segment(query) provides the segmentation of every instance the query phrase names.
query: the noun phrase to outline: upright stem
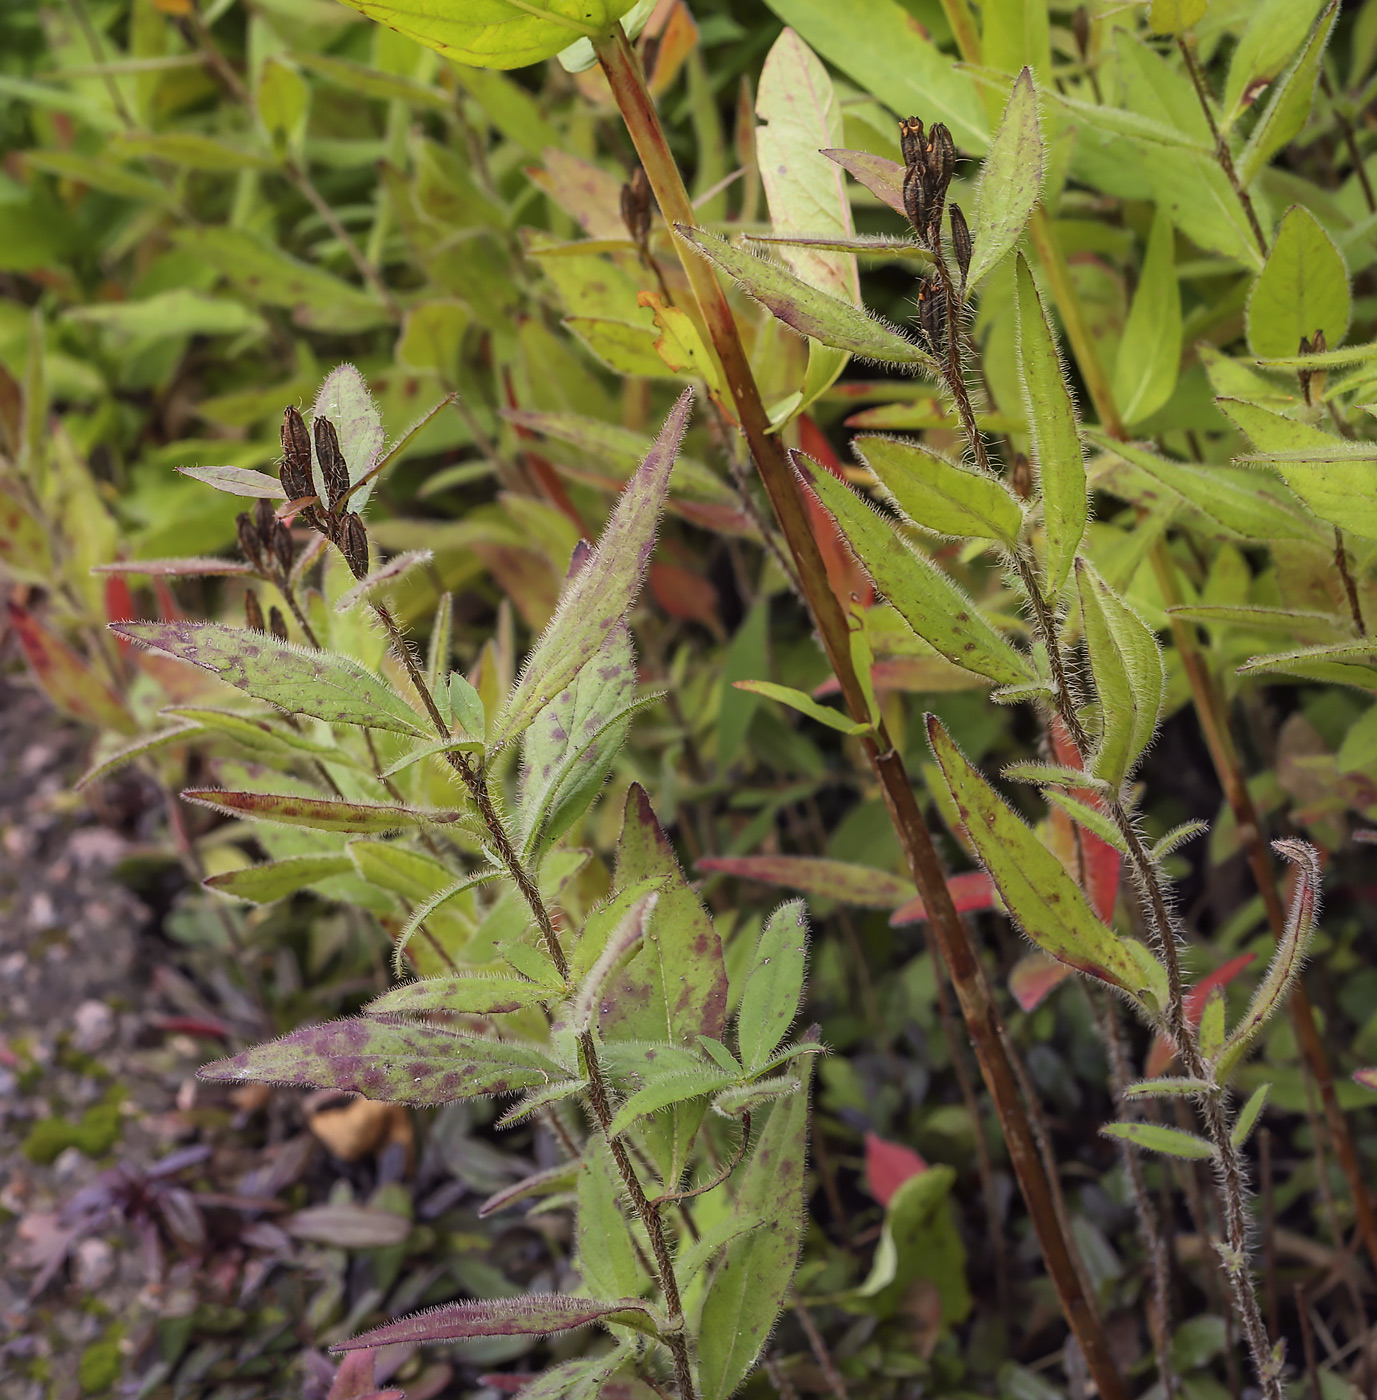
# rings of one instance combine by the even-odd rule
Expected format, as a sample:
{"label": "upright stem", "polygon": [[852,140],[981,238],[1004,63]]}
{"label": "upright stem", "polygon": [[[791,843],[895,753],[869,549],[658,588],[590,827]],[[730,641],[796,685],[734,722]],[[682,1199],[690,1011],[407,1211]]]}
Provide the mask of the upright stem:
{"label": "upright stem", "polygon": [[[929,916],[939,953],[950,973],[982,1071],[1004,1131],[1011,1160],[1069,1326],[1078,1341],[1103,1400],[1126,1400],[1126,1391],[1093,1300],[1081,1283],[1071,1243],[1059,1225],[1051,1187],[1034,1141],[1026,1109],[1003,1041],[1001,1018],[982,981],[977,953],[952,901],[944,871],[903,762],[882,725],[862,742]],[[846,619],[831,589],[794,474],[779,436],[773,434],[727,299],[711,267],[680,244],[680,258],[723,371],[739,419],[798,572],[805,597],[850,713],[868,723],[868,704],[852,663]],[[663,214],[670,227],[695,223],[692,207],[634,54],[619,24],[594,47]]]}

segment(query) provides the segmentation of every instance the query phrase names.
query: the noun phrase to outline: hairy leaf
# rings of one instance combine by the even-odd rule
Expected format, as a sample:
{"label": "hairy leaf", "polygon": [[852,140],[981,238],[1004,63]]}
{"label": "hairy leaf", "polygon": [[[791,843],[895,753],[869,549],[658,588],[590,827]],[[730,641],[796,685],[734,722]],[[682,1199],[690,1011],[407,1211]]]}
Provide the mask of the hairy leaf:
{"label": "hairy leaf", "polygon": [[620,1106],[610,1126],[612,1137],[624,1133],[642,1118],[684,1101],[705,1096],[734,1084],[740,1074],[704,1065],[693,1069],[674,1068],[655,1076],[629,1096]]}
{"label": "hairy leaf", "polygon": [[493,971],[474,969],[451,975],[433,976],[399,986],[370,1002],[367,1009],[370,1015],[409,1015],[444,1013],[487,1016],[505,1013],[558,998],[562,993],[521,978]]}
{"label": "hairy leaf", "polygon": [[284,898],[325,878],[353,872],[353,864],[346,855],[321,853],[293,856],[211,876],[206,879],[205,884],[223,894],[261,904]]}
{"label": "hairy leaf", "polygon": [[1025,66],[1015,80],[1004,113],[981,168],[976,186],[971,227],[973,250],[967,285],[972,288],[1016,246],[1040,197],[1044,163],[1044,149],[1038,114],[1038,101],[1032,70]]}
{"label": "hairy leaf", "polygon": [[1101,1129],[1102,1135],[1124,1140],[1141,1149],[1177,1158],[1192,1160],[1207,1160],[1215,1157],[1215,1150],[1209,1142],[1184,1130],[1147,1122],[1121,1122],[1107,1125]]}
{"label": "hairy leaf", "polygon": [[393,1019],[358,1017],[310,1026],[201,1068],[201,1078],[220,1081],[249,1081],[338,1089],[385,1101],[424,1105],[516,1092],[561,1077],[565,1071],[534,1048]]}
{"label": "hairy leaf", "polygon": [[211,789],[187,789],[181,794],[185,799],[231,816],[321,830],[354,833],[387,832],[400,830],[410,826],[451,823],[461,819],[462,813],[440,809],[423,809],[406,806],[309,797],[297,794],[282,794]]}
{"label": "hairy leaf", "polygon": [[620,1204],[623,1187],[605,1137],[597,1131],[586,1140],[578,1171],[577,1266],[585,1285],[604,1297],[635,1296],[643,1287],[643,1273],[637,1261],[635,1241]]}
{"label": "hairy leaf", "polygon": [[807,955],[808,932],[805,905],[800,899],[783,904],[765,923],[746,977],[738,1015],[738,1037],[742,1061],[749,1071],[759,1070],[779,1046],[796,1015],[803,989]]}
{"label": "hairy leaf", "polygon": [[869,732],[871,724],[854,722],[845,712],[820,704],[809,695],[788,687],[761,680],[738,680],[732,682],[734,688],[774,700],[831,728],[847,735],[857,735]]}
{"label": "hairy leaf", "polygon": [[895,908],[914,896],[912,883],[883,870],[820,857],[763,855],[744,857],[704,857],[697,862],[697,868],[702,872],[719,873],[799,891],[818,897],[867,908]]}
{"label": "hairy leaf", "polygon": [[1115,362],[1113,394],[1126,424],[1131,426],[1151,416],[1169,400],[1177,384],[1182,350],[1182,321],[1180,293],[1174,257],[1175,232],[1168,213],[1160,206],[1154,216],[1141,272]]}

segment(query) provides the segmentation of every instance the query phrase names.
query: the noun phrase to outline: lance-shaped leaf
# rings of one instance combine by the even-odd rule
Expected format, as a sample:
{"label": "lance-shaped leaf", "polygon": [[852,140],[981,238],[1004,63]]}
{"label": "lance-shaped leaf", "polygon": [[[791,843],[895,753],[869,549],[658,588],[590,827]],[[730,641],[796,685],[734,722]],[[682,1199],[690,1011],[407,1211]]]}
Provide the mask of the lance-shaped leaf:
{"label": "lance-shaped leaf", "polygon": [[982,166],[975,193],[971,231],[974,248],[966,285],[974,286],[1015,247],[1039,199],[1043,175],[1044,150],[1038,115],[1038,100],[1031,69],[1025,66],[1014,82],[1004,115]]}
{"label": "lance-shaped leaf", "polygon": [[599,650],[633,606],[645,577],[671,472],[692,404],[692,390],[683,391],[653,447],[620,498],[593,553],[565,587],[548,628],[527,659],[522,675],[489,733],[489,746],[494,749],[522,732]]}
{"label": "lance-shaped leaf", "polygon": [[769,261],[713,232],[686,226],[676,226],[681,237],[728,274],[751,296],[762,303],[778,318],[800,334],[868,360],[936,371],[933,358],[902,334],[861,308],[809,285],[776,262]]}
{"label": "lance-shaped leaf", "polygon": [[587,1137],[578,1167],[577,1254],[577,1265],[585,1287],[604,1297],[635,1296],[644,1285],[644,1273],[637,1261],[637,1244],[620,1204],[624,1188],[604,1134],[596,1132]]}
{"label": "lance-shaped leaf", "polygon": [[859,459],[874,473],[897,508],[914,523],[941,535],[993,539],[1011,547],[1018,539],[1023,523],[1023,509],[1014,494],[995,476],[964,463],[955,462],[921,443],[879,436],[856,436],[851,443]]}
{"label": "lance-shaped leaf", "polygon": [[911,882],[880,869],[819,857],[762,855],[743,857],[707,857],[697,861],[697,870],[743,878],[865,908],[894,909],[913,897],[914,888]]}
{"label": "lance-shaped leaf", "polygon": [[1215,1150],[1209,1142],[1189,1132],[1153,1123],[1141,1122],[1121,1122],[1107,1125],[1101,1129],[1102,1135],[1126,1141],[1140,1149],[1187,1160],[1207,1160],[1215,1157]]}
{"label": "lance-shaped leaf", "polygon": [[179,724],[172,727],[143,735],[106,753],[92,764],[73,785],[78,792],[142,755],[170,745],[186,743],[196,736],[205,736],[202,727],[195,724]]}
{"label": "lance-shaped leaf", "polygon": [[462,813],[451,810],[414,808],[398,804],[384,804],[309,797],[302,795],[207,789],[187,789],[181,795],[186,799],[226,815],[320,830],[362,834],[398,831],[409,826],[453,823],[462,819]]}
{"label": "lance-shaped leaf", "polygon": [[869,732],[872,727],[869,723],[855,723],[848,714],[834,708],[821,705],[811,697],[790,687],[759,680],[735,680],[732,687],[776,701],[841,733],[853,736]]}
{"label": "lance-shaped leaf", "polygon": [[[1184,1018],[1187,1026],[1193,1028],[1200,1025],[1206,1004],[1211,994],[1225,987],[1255,960],[1256,955],[1250,952],[1236,956],[1197,981],[1185,995],[1183,1003]],[[1144,1067],[1146,1077],[1154,1078],[1164,1073],[1172,1064],[1176,1053],[1175,1048],[1167,1037],[1159,1034],[1155,1039]]]}
{"label": "lance-shaped leaf", "polygon": [[1101,712],[1101,736],[1090,767],[1094,776],[1114,787],[1121,784],[1153,736],[1164,699],[1166,679],[1161,653],[1154,635],[1138,615],[1117,596],[1084,559],[1076,559],[1076,569],[1086,646]]}
{"label": "lance-shaped leaf", "polygon": [[1178,380],[1181,355],[1182,331],[1181,300],[1174,255],[1175,231],[1168,211],[1160,206],[1154,216],[1139,280],[1115,362],[1112,390],[1126,424],[1133,425],[1151,416],[1170,399]]}
{"label": "lance-shaped leaf", "polygon": [[552,1335],[594,1323],[629,1325],[647,1330],[654,1313],[650,1305],[639,1299],[600,1300],[553,1294],[527,1294],[518,1297],[447,1304],[379,1327],[334,1345],[332,1350],[347,1351],[395,1345],[435,1344],[484,1337],[534,1336]]}
{"label": "lance-shaped leaf", "polygon": [[289,857],[210,876],[203,882],[209,887],[229,896],[261,904],[273,902],[335,875],[353,873],[353,863],[346,855],[329,853],[314,853]]}
{"label": "lance-shaped leaf", "polygon": [[705,1064],[691,1069],[671,1069],[651,1079],[628,1097],[618,1110],[610,1126],[610,1134],[614,1137],[625,1132],[641,1119],[669,1107],[722,1090],[735,1084],[740,1075]]}
{"label": "lance-shaped leaf", "polygon": [[286,493],[277,477],[256,470],[226,465],[212,466],[185,466],[176,468],[179,473],[232,495],[275,500],[286,500]]}
{"label": "lance-shaped leaf", "polygon": [[1153,980],[1144,969],[1137,954],[1096,916],[1085,896],[1060,863],[966,759],[935,715],[927,716],[928,738],[964,829],[1015,922],[1034,943],[1059,961],[1135,996],[1151,988]]}
{"label": "lance-shaped leaf", "polygon": [[245,561],[210,558],[186,557],[188,558],[161,559],[119,560],[94,566],[92,572],[99,574],[128,575],[139,575],[151,577],[203,577],[244,575],[252,572],[252,566]]}
{"label": "lance-shaped leaf", "polygon": [[1297,866],[1297,877],[1286,924],[1272,961],[1257,990],[1247,1011],[1215,1059],[1213,1066],[1217,1080],[1225,1083],[1262,1028],[1282,1004],[1302,968],[1307,949],[1318,922],[1321,878],[1318,853],[1314,847],[1302,841],[1288,839],[1273,842],[1273,849]]}
{"label": "lance-shaped leaf", "polygon": [[862,185],[889,207],[901,215],[905,213],[903,197],[904,166],[890,159],[867,152],[840,148],[830,148],[819,152],[847,171]]}
{"label": "lance-shaped leaf", "polygon": [[1017,313],[1020,380],[1023,385],[1032,459],[1038,475],[1046,540],[1045,572],[1048,596],[1056,597],[1069,573],[1088,520],[1087,484],[1076,413],[1062,367],[1056,341],[1026,260],[1019,256],[1016,265]]}
{"label": "lance-shaped leaf", "polygon": [[795,1017],[803,990],[808,938],[806,910],[802,900],[786,902],[769,917],[762,931],[747,975],[738,1015],[738,1040],[743,1063],[748,1070],[756,1070],[765,1064],[784,1038]]}
{"label": "lance-shaped leaf", "polygon": [[417,1105],[428,1105],[516,1092],[560,1078],[566,1071],[532,1047],[402,1021],[372,1017],[359,1017],[309,1026],[204,1067],[199,1074],[207,1080],[263,1082],[355,1092],[377,1100]]}
{"label": "lance-shaped leaf", "polygon": [[1377,691],[1377,663],[1374,659],[1374,647],[1370,641],[1364,641],[1306,648],[1285,653],[1275,653],[1254,657],[1238,668],[1240,674],[1251,675],[1282,674],[1319,682],[1349,685],[1368,691]]}
{"label": "lance-shaped leaf", "polygon": [[1236,1148],[1243,1148],[1256,1125],[1265,1106],[1271,1089],[1270,1083],[1263,1083],[1253,1092],[1240,1110],[1230,1134],[1231,1141]]}
{"label": "lance-shaped leaf", "polygon": [[[345,363],[338,366],[328,374],[322,384],[312,407],[312,420],[327,418],[334,424],[353,490],[349,497],[349,509],[362,512],[373,485],[368,474],[382,456],[385,441],[381,415],[362,375],[354,365]],[[326,499],[325,480],[312,440],[312,468],[317,494]]]}
{"label": "lance-shaped leaf", "polygon": [[546,1001],[560,999],[564,990],[545,987],[520,977],[484,970],[429,977],[397,987],[369,1003],[367,1010],[372,1015],[417,1015],[443,1012],[472,1015],[495,1015],[514,1011]]}
{"label": "lance-shaped leaf", "polygon": [[302,713],[333,723],[354,724],[419,736],[427,732],[418,717],[383,679],[349,657],[309,649],[255,631],[180,621],[161,623],[112,623],[111,631],[212,673],[228,684],[288,712]]}
{"label": "lance-shaped leaf", "polygon": [[808,1082],[812,1075],[805,1074],[803,1088],[775,1104],[747,1159],[734,1176],[737,1197],[732,1215],[748,1230],[730,1241],[710,1282],[703,1303],[699,1335],[698,1366],[704,1400],[728,1400],[755,1363],[776,1322],[791,1285],[801,1240],[803,1221],[803,1185],[808,1143]]}
{"label": "lance-shaped leaf", "polygon": [[584,978],[571,1002],[570,1020],[577,1030],[587,1030],[594,1027],[599,1017],[601,999],[610,979],[641,942],[659,898],[658,892],[649,892],[636,899],[607,937],[601,952]]}
{"label": "lance-shaped leaf", "polygon": [[369,573],[341,596],[334,605],[334,610],[339,613],[347,612],[362,602],[414,570],[429,565],[433,558],[433,551],[426,549],[400,552]]}
{"label": "lance-shaped leaf", "polygon": [[35,681],[55,707],[91,727],[128,735],[137,732],[136,723],[118,695],[96,672],[89,662],[52,631],[31,611],[11,599],[7,604],[9,621]]}
{"label": "lance-shaped leaf", "polygon": [[1245,189],[1276,154],[1291,142],[1301,131],[1309,117],[1324,51],[1337,19],[1340,7],[1338,0],[1331,0],[1285,74],[1273,85],[1265,112],[1255,126],[1237,163],[1237,173]]}
{"label": "lance-shaped leaf", "polygon": [[796,469],[837,525],[856,558],[871,579],[917,635],[957,666],[1004,685],[1021,685],[1038,679],[1031,666],[984,618],[977,607],[941,570],[908,546],[891,523],[847,485],[796,452],[792,455]]}

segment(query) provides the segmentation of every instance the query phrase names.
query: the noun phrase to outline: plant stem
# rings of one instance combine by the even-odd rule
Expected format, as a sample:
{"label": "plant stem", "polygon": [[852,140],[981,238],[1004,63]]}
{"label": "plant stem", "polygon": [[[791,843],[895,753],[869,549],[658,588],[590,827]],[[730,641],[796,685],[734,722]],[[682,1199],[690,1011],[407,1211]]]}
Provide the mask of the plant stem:
{"label": "plant stem", "polygon": [[1242,184],[1233,161],[1226,136],[1221,132],[1216,121],[1204,80],[1191,49],[1184,36],[1178,34],[1177,43],[1214,140],[1216,159],[1245,212],[1251,230],[1264,258],[1268,252],[1267,239],[1259,221],[1249,194]]}
{"label": "plant stem", "polygon": [[[578,1034],[578,1046],[589,1080],[589,1102],[632,1203],[646,1231],[655,1261],[656,1284],[664,1299],[671,1330],[661,1338],[670,1350],[681,1400],[697,1400],[684,1327],[682,1301],[659,1209],[649,1200],[622,1141],[609,1132],[614,1114],[591,1030]],[[570,966],[552,916],[539,889],[538,883],[515,850],[484,777],[461,752],[448,751],[444,756],[470,793],[499,858],[530,908],[548,953],[562,978],[569,980]],[[423,673],[400,627],[384,604],[373,603],[374,610],[387,631],[393,647],[441,739],[451,736]]]}
{"label": "plant stem", "polygon": [[[979,960],[969,933],[955,909],[942,865],[902,759],[881,724],[861,741],[905,853],[912,877],[927,907],[938,952],[950,972],[983,1075],[1001,1121],[1013,1166],[1066,1319],[1084,1354],[1103,1400],[1126,1400],[1127,1393],[1092,1297],[1084,1289],[1075,1261],[1075,1246],[1060,1226],[1048,1177],[1038,1154],[1022,1097],[1003,1041],[1001,1018],[981,979]],[[868,703],[852,664],[846,617],[832,592],[791,464],[769,421],[726,297],[711,266],[680,244],[679,254],[702,318],[721,363],[734,406],[798,572],[801,586],[850,713],[862,722],[869,722]],[[636,59],[619,24],[594,46],[661,210],[670,227],[694,225],[693,209]]]}
{"label": "plant stem", "polygon": [[1367,631],[1356,582],[1352,573],[1341,527],[1335,526],[1334,530],[1335,550],[1335,562],[1343,582],[1352,620],[1356,629],[1360,636],[1366,637]]}

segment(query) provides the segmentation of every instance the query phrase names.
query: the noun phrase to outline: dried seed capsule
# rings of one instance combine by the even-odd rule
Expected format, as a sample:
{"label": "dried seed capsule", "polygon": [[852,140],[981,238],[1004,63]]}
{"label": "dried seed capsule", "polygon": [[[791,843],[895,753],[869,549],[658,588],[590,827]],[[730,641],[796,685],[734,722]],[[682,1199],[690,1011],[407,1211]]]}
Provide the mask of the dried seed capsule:
{"label": "dried seed capsule", "polygon": [[934,354],[940,354],[945,347],[947,318],[945,290],[939,282],[931,281],[921,285],[918,292],[920,327]]}
{"label": "dried seed capsule", "polygon": [[247,562],[251,564],[256,571],[261,572],[263,568],[262,549],[261,540],[253,518],[248,512],[241,512],[236,517],[237,542],[241,553]]}
{"label": "dried seed capsule", "polygon": [[972,240],[968,225],[961,207],[954,202],[949,207],[949,220],[953,251],[961,276],[963,292],[971,261],[973,252]]}
{"label": "dried seed capsule", "polygon": [[295,548],[290,531],[282,521],[275,519],[272,537],[272,552],[279,568],[284,577],[290,574],[294,562]]}
{"label": "dried seed capsule", "polygon": [[252,589],[246,589],[244,596],[244,608],[247,629],[262,633],[266,630],[263,616],[256,592]]}
{"label": "dried seed capsule", "polygon": [[900,145],[903,162],[908,169],[924,162],[925,135],[923,122],[917,116],[900,120]]}
{"label": "dried seed capsule", "polygon": [[313,421],[316,455],[323,477],[328,506],[333,511],[349,490],[350,483],[347,465],[341,450],[336,429],[332,421],[324,417],[318,417]]}
{"label": "dried seed capsule", "polygon": [[257,532],[261,547],[265,555],[269,554],[273,546],[273,536],[276,523],[275,511],[272,504],[268,499],[260,497],[255,503],[253,512],[254,526]]}
{"label": "dried seed capsule", "polygon": [[335,540],[356,579],[362,580],[368,574],[369,552],[366,531],[361,517],[354,513],[346,513],[339,519]]}
{"label": "dried seed capsule", "polygon": [[954,172],[955,154],[954,140],[946,123],[934,123],[930,130],[925,154],[930,186],[935,199],[943,199]]}
{"label": "dried seed capsule", "polygon": [[284,615],[277,606],[272,606],[269,615],[269,629],[273,637],[281,641],[287,641],[289,637]]}
{"label": "dried seed capsule", "polygon": [[638,247],[644,247],[647,242],[651,225],[651,193],[648,178],[643,167],[638,166],[629,182],[621,187],[621,215],[630,236]]}
{"label": "dried seed capsule", "polygon": [[293,405],[285,408],[281,431],[282,459],[281,478],[289,499],[296,500],[305,495],[313,494],[310,439],[300,412]]}
{"label": "dried seed capsule", "polygon": [[926,171],[921,162],[906,168],[903,186],[903,199],[906,216],[919,239],[926,244],[928,240],[930,205]]}
{"label": "dried seed capsule", "polygon": [[1025,500],[1029,499],[1033,492],[1033,475],[1030,460],[1023,452],[1016,452],[1012,461],[1008,475],[1008,484],[1017,496]]}

